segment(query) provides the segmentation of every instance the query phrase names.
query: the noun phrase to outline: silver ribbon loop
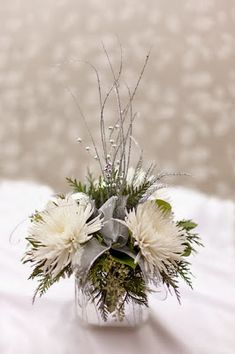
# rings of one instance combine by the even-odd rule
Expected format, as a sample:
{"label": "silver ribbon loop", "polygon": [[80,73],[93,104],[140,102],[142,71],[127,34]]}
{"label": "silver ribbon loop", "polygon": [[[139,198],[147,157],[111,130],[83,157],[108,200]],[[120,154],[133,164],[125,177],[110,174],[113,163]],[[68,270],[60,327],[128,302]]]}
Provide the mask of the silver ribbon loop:
{"label": "silver ribbon loop", "polygon": [[[106,245],[103,245],[94,237],[76,252],[73,264],[76,276],[79,281],[81,286],[85,286],[85,285],[89,271],[96,260],[108,250],[112,248],[129,256],[134,260],[136,260],[137,254],[129,249],[126,245],[127,241],[128,241],[129,231],[123,220],[125,216],[125,209],[127,200],[126,196],[119,198],[116,196],[111,196],[101,207],[98,212],[103,214],[103,226],[100,232]],[[147,281],[147,273],[141,256],[137,263],[140,267],[144,277]]]}
{"label": "silver ribbon loop", "polygon": [[117,196],[113,196],[107,200],[102,206],[99,210],[104,216],[104,224],[100,232],[104,238],[104,242],[111,247],[112,243],[117,243],[121,246],[124,246],[128,240],[128,228],[124,225],[120,223],[117,219],[124,219],[125,214],[125,210],[127,197],[119,198]]}

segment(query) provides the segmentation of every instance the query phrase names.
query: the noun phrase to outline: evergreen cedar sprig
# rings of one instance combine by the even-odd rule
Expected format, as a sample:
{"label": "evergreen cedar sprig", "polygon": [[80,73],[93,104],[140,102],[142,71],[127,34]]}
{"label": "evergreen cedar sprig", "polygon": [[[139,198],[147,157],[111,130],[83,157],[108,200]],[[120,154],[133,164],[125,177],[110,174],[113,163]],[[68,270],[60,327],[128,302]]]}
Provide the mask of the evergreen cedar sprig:
{"label": "evergreen cedar sprig", "polygon": [[125,304],[131,301],[140,305],[148,306],[147,295],[147,288],[140,270],[139,265],[133,268],[120,262],[117,257],[114,258],[110,252],[107,252],[97,260],[90,270],[88,277],[88,281],[90,284],[88,295],[91,301],[93,301],[98,308],[104,321],[106,321],[109,315],[112,314],[116,319],[121,320],[125,317]]}
{"label": "evergreen cedar sprig", "polygon": [[[175,265],[172,264],[170,268],[166,266],[168,272],[161,272],[163,283],[165,283],[169,291],[173,290],[180,304],[180,297],[178,280],[180,276],[186,284],[193,290],[191,278],[192,274],[190,270],[190,262],[184,258]],[[182,228],[182,230],[186,236],[187,242],[185,245],[186,247],[184,252],[183,257],[187,257],[191,255],[191,253],[195,253],[197,252],[194,246],[203,246],[197,233],[192,232],[198,225],[191,220],[182,220],[175,223]]]}
{"label": "evergreen cedar sprig", "polygon": [[32,279],[37,278],[37,279],[39,283],[37,288],[34,294],[32,302],[34,303],[37,296],[38,295],[40,297],[45,294],[50,287],[55,283],[59,281],[62,278],[69,277],[71,276],[73,272],[70,265],[69,265],[63,269],[57,276],[53,278],[50,273],[46,274],[43,273],[40,267],[41,266],[36,267],[33,272],[28,279]]}
{"label": "evergreen cedar sprig", "polygon": [[[36,263],[26,257],[33,251],[42,245],[38,242],[36,242],[29,237],[25,237],[31,247],[30,248],[22,259],[22,264],[31,263],[33,270],[28,279],[29,280],[30,279],[34,280],[36,278],[38,282],[38,285],[35,291],[33,296],[32,303],[34,303],[37,296],[37,295],[40,297],[45,294],[50,287],[55,283],[59,281],[62,278],[69,277],[72,275],[73,271],[70,264],[63,269],[61,271],[54,279],[50,273],[45,273],[42,268],[46,261],[46,260]],[[30,217],[32,223],[33,222],[41,222],[42,218],[40,214],[36,210],[35,214]]]}
{"label": "evergreen cedar sprig", "polygon": [[[95,186],[94,180],[89,178],[87,185],[82,183],[75,178],[75,179],[70,178],[66,178],[69,185],[73,188],[73,192],[77,192],[86,193],[90,198],[96,202],[96,208],[100,208],[110,197],[121,194],[119,190],[117,190],[116,184],[117,183],[113,182],[113,187],[108,189],[103,182],[101,177]],[[122,196],[128,196],[126,208],[128,210],[134,208],[139,202],[153,183],[153,182],[147,180],[137,188],[132,185],[125,184],[122,191]]]}

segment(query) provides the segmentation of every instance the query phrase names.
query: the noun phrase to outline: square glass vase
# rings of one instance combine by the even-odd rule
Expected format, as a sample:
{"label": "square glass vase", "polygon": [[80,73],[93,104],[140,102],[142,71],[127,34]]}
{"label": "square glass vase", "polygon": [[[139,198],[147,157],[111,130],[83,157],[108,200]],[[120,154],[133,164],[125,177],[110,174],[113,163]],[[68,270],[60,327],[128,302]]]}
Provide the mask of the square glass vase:
{"label": "square glass vase", "polygon": [[145,323],[149,317],[149,309],[147,306],[139,304],[133,301],[128,301],[130,302],[124,304],[124,314],[122,318],[118,318],[111,313],[107,315],[106,319],[103,318],[95,302],[91,300],[89,296],[80,288],[76,279],[75,280],[75,303],[76,313],[78,317],[80,324],[84,326],[103,327],[122,327],[133,328],[138,327]]}

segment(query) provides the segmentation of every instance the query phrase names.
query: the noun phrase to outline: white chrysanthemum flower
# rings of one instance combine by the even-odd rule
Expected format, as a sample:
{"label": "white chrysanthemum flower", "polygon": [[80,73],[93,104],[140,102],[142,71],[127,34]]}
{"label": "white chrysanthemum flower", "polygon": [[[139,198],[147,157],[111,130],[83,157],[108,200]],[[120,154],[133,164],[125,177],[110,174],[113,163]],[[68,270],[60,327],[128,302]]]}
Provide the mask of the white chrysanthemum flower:
{"label": "white chrysanthemum flower", "polygon": [[46,273],[50,273],[54,278],[65,267],[72,262],[73,256],[83,243],[87,242],[92,236],[92,234],[101,229],[102,225],[101,215],[89,220],[95,210],[90,203],[85,204],[79,204],[70,196],[68,196],[64,199],[57,199],[56,204],[55,202],[51,202],[44,211],[40,213],[41,220],[33,223],[29,230],[29,238],[40,246],[31,251],[29,257],[35,262],[42,262],[46,260],[45,264],[41,267]]}
{"label": "white chrysanthemum flower", "polygon": [[181,256],[185,249],[185,245],[183,244],[186,240],[184,236],[182,236],[182,231],[174,222],[170,213],[164,213],[154,202],[149,201],[138,205],[136,210],[128,211],[125,221],[125,223],[132,233],[132,236],[135,240],[135,244],[139,246],[140,250],[140,253],[137,257],[136,261],[142,255],[150,270],[157,268],[159,271],[166,270],[165,265],[173,264],[181,259]]}

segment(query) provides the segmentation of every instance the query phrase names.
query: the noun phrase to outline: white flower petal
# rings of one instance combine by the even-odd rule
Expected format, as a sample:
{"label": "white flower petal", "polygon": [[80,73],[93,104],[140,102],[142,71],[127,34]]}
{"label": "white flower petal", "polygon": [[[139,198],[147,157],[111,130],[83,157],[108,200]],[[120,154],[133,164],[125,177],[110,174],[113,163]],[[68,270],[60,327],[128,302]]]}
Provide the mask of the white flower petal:
{"label": "white flower petal", "polygon": [[71,198],[76,201],[85,206],[90,202],[90,199],[88,195],[84,193],[80,192],[76,193],[71,194]]}
{"label": "white flower petal", "polygon": [[38,222],[34,222],[29,229],[29,238],[35,242],[40,243],[40,246],[32,250],[29,258],[36,262],[46,261],[43,267],[44,273],[51,273],[54,278],[59,272],[71,262],[74,255],[79,248],[92,237],[93,234],[101,229],[102,225],[101,215],[99,215],[89,221],[94,211],[94,209],[90,202],[85,205],[83,203],[79,204],[70,196],[68,196],[64,199],[59,198],[56,202],[57,205],[50,203],[44,211],[40,213],[42,220]]}
{"label": "white flower petal", "polygon": [[141,253],[143,257],[148,264],[150,268],[156,267],[160,271],[164,270],[166,265],[174,263],[180,260],[185,248],[184,242],[186,241],[184,236],[182,236],[181,230],[174,222],[170,213],[164,213],[154,202],[149,201],[138,205],[136,210],[133,210],[127,213],[125,223],[132,233],[132,237],[135,239],[135,243],[138,244]]}

